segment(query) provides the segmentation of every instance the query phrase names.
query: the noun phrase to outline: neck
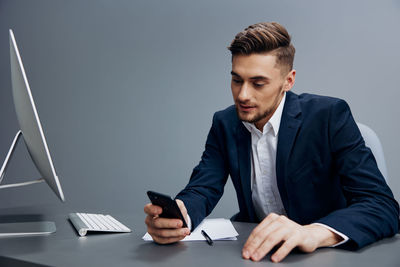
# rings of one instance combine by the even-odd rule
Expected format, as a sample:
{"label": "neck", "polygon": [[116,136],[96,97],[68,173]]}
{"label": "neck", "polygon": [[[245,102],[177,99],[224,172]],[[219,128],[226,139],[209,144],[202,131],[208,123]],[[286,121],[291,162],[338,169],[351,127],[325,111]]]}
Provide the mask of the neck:
{"label": "neck", "polygon": [[275,107],[275,110],[271,113],[273,114],[269,115],[262,119],[254,123],[255,127],[262,132],[263,132],[263,129],[265,125],[270,119],[274,113],[276,109]]}

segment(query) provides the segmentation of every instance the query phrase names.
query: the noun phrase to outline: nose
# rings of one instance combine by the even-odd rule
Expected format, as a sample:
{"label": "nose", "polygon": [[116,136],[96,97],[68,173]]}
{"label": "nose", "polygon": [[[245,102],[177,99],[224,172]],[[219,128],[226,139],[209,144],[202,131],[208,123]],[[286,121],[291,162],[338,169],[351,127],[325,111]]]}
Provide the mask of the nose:
{"label": "nose", "polygon": [[249,88],[246,82],[244,82],[241,87],[238,95],[238,100],[241,102],[245,102],[249,100],[250,99],[250,95]]}

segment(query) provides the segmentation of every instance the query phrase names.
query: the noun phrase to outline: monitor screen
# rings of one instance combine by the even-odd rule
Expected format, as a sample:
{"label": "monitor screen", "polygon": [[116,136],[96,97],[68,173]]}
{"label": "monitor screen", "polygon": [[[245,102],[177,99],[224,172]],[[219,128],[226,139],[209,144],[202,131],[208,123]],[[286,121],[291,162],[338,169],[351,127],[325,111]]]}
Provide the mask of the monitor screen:
{"label": "monitor screen", "polygon": [[10,44],[10,55],[11,75],[13,98],[18,121],[25,142],[30,155],[35,165],[43,178],[61,201],[64,201],[64,195],[51,158],[44,133],[42,128],[29,85],[21,58],[12,29],[9,30]]}

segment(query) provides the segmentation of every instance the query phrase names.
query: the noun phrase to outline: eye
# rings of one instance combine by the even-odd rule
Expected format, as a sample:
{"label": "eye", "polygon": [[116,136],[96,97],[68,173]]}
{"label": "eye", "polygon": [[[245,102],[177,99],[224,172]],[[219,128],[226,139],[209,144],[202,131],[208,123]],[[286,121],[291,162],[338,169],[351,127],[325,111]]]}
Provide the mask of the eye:
{"label": "eye", "polygon": [[241,84],[242,82],[242,80],[236,79],[232,79],[232,82],[236,84]]}
{"label": "eye", "polygon": [[254,87],[259,88],[264,86],[266,84],[262,83],[253,83],[254,85]]}

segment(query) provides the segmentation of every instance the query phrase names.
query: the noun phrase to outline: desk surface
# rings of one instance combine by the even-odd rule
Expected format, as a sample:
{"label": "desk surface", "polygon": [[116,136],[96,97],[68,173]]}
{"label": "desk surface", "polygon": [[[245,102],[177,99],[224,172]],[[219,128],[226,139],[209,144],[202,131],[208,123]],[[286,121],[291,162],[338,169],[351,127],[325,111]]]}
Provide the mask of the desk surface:
{"label": "desk surface", "polygon": [[[47,236],[12,238],[0,238],[0,256],[8,257],[7,261],[14,259],[32,262],[38,264],[54,266],[203,266],[216,266],[216,264],[224,266],[264,266],[273,264],[267,256],[262,262],[253,262],[241,259],[241,249],[248,235],[256,224],[233,222],[239,234],[238,241],[216,241],[212,247],[205,242],[181,242],[170,245],[157,245],[152,242],[144,242],[141,238],[145,232],[144,217],[125,214],[111,214],[132,229],[133,233],[123,234],[90,234],[85,237],[79,237],[67,218],[67,213],[61,215],[47,216],[41,219],[56,221],[57,232]],[[400,262],[400,235],[380,241],[361,250],[354,252],[329,248],[320,249],[313,253],[307,254],[296,252],[291,254],[282,262],[287,266],[364,266],[398,266]],[[0,218],[3,222],[6,216],[2,212]],[[25,219],[30,216],[40,217],[39,215],[24,215]],[[5,259],[0,257],[0,264]],[[27,266],[22,264],[17,266]]]}

